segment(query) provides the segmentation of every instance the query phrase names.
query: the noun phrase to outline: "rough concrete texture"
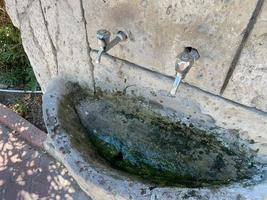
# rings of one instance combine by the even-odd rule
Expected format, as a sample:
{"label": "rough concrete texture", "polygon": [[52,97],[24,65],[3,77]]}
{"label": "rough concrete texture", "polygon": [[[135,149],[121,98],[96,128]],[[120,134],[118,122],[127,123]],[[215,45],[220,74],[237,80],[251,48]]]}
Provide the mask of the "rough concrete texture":
{"label": "rough concrete texture", "polygon": [[23,43],[24,48],[29,58],[35,72],[36,77],[42,88],[44,91],[47,81],[48,81],[57,74],[57,68],[56,63],[54,58],[51,44],[49,40],[48,32],[47,31],[45,22],[43,18],[39,3],[38,1],[34,1],[31,5],[27,12],[20,22],[21,35]]}
{"label": "rough concrete texture", "polygon": [[42,1],[40,0],[44,17],[47,24],[47,28],[53,45],[53,52],[56,57],[58,68],[58,73],[62,75],[63,74],[68,74],[74,80],[80,80],[85,85],[92,87],[93,83],[92,73],[93,67],[90,56],[89,57],[90,49],[89,44],[87,40],[85,19],[84,19],[82,7],[80,0],[68,1],[70,0],[62,0],[56,1],[52,0]]}
{"label": "rough concrete texture", "polygon": [[[244,1],[215,1],[209,0],[196,2],[192,0],[176,2],[170,0],[158,1],[151,1],[145,0],[139,1],[113,0],[105,1],[61,0],[57,1],[31,0],[18,1],[14,0],[5,0],[8,12],[16,26],[21,29],[24,47],[32,64],[39,83],[44,91],[49,80],[57,75],[66,75],[73,80],[77,80],[83,85],[94,87],[93,66],[89,53],[91,48],[98,49],[95,36],[97,30],[104,28],[110,30],[114,35],[119,30],[126,31],[130,40],[111,49],[110,54],[155,71],[172,76],[174,75],[175,58],[187,45],[197,48],[201,56],[187,76],[185,81],[209,92],[217,94],[220,90],[226,74],[243,37],[257,2],[248,0]],[[261,17],[242,56],[238,67],[240,70],[236,72],[225,94],[226,97],[243,104],[265,110],[264,102],[265,94],[262,88],[265,83],[259,83],[264,79],[257,69],[253,73],[249,73],[251,67],[264,70],[264,66],[260,67],[266,50],[264,43],[257,48],[257,43],[253,43],[254,39],[263,40],[265,31],[260,21],[264,21],[264,10]],[[255,58],[254,49],[259,52]],[[248,93],[247,86],[253,90]]]}
{"label": "rough concrete texture", "polygon": [[89,56],[90,48],[88,43],[86,34],[85,21],[82,15],[80,1],[76,1],[71,3],[67,1],[59,1],[55,2],[51,1],[32,0],[24,1],[11,1],[6,2],[8,12],[11,17],[14,24],[21,30],[23,45],[32,65],[39,83],[44,91],[49,80],[59,74],[64,74],[74,80],[79,80],[84,85],[92,87],[93,83],[92,72],[93,67]]}
{"label": "rough concrete texture", "polygon": [[[232,199],[263,200],[267,197],[265,174],[265,169],[260,176],[254,176],[252,180],[231,184],[227,186],[221,186],[214,188],[200,188],[192,189],[180,187],[175,187],[171,188],[167,187],[162,187],[152,184],[141,182],[134,178],[111,168],[101,159],[97,156],[90,144],[86,140],[84,129],[80,123],[80,120],[71,102],[66,99],[66,94],[73,90],[71,84],[66,84],[65,79],[59,79],[51,82],[43,99],[44,105],[44,115],[47,126],[49,132],[49,136],[44,146],[48,152],[62,162],[84,190],[90,196],[95,200],[118,200],[127,199],[154,200],[159,199],[164,200],[187,199]],[[151,95],[145,97],[149,99],[153,99],[153,96],[148,88],[142,88],[142,92],[146,92]],[[259,161],[265,163],[267,158],[259,153]],[[143,71],[148,79],[153,77]],[[172,99],[172,97],[162,97],[166,98]]]}
{"label": "rough concrete texture", "polygon": [[182,52],[184,47],[190,46],[198,49],[201,57],[197,62],[186,78],[186,82],[197,86],[201,88],[214,93],[218,93],[228,70],[236,50],[242,39],[242,33],[246,27],[254,9],[257,1],[246,0],[226,1],[216,1],[212,0],[198,1],[191,0],[179,1],[166,0],[162,1],[145,0],[139,1],[116,0],[102,1],[88,0],[84,1],[85,15],[88,25],[87,31],[90,44],[94,49],[98,49],[95,37],[97,30],[105,28],[115,34],[119,30],[125,30],[129,35],[130,40],[110,51],[110,54],[137,64],[171,76],[175,75],[175,60],[177,55]]}
{"label": "rough concrete texture", "polygon": [[248,106],[255,107],[266,112],[267,112],[267,61],[267,2],[265,1],[264,5],[251,34],[248,41],[245,46],[240,58],[240,60],[226,90],[225,89],[224,95],[225,97],[241,103]]}
{"label": "rough concrete texture", "polygon": [[[157,103],[176,112],[178,117],[190,121],[200,120],[204,123],[208,123],[215,122],[216,125],[227,129],[232,129],[239,130],[240,135],[245,139],[251,139],[255,140],[255,145],[262,153],[267,155],[267,138],[265,132],[267,125],[267,117],[265,113],[257,112],[252,109],[249,109],[230,101],[226,100],[214,95],[210,95],[194,87],[184,84],[180,86],[176,97],[170,97],[169,92],[171,88],[173,80],[172,78],[165,77],[159,74],[148,71],[144,68],[139,68],[132,64],[128,64],[118,59],[107,56],[104,56],[102,60],[102,65],[95,65],[96,88],[100,88],[109,91],[125,91],[128,93],[133,93],[138,96],[142,96],[148,98]],[[96,58],[96,52],[91,53],[92,58]]]}
{"label": "rough concrete texture", "polygon": [[88,200],[90,199],[80,188],[75,181],[69,174],[66,168],[49,156],[46,152],[38,151],[21,139],[15,131],[9,129],[0,123],[0,150],[1,148],[0,157],[0,200],[36,200],[55,199],[78,200]]}
{"label": "rough concrete texture", "polygon": [[5,6],[8,13],[10,17],[11,18],[14,25],[19,28],[20,26],[20,22],[18,14],[17,9],[16,1],[15,0],[11,0],[9,1],[5,1]]}

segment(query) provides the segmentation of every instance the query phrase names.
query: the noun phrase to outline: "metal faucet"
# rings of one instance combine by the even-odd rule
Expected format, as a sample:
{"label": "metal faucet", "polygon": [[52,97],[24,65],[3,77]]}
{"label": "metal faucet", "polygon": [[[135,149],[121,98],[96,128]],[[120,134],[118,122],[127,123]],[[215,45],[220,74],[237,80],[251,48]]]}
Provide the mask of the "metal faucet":
{"label": "metal faucet", "polygon": [[177,58],[175,66],[176,76],[176,77],[171,90],[170,93],[173,96],[175,96],[178,88],[181,82],[189,71],[193,65],[195,61],[199,59],[200,57],[200,56],[197,50],[193,48],[189,47],[186,47],[183,52],[178,55]]}
{"label": "metal faucet", "polygon": [[123,41],[127,40],[127,36],[123,31],[119,31],[116,35],[116,36],[111,42],[110,39],[111,33],[109,31],[105,30],[99,30],[96,35],[98,42],[98,44],[100,48],[97,55],[96,62],[96,63],[100,63],[101,62],[101,58],[104,52],[105,53],[109,51],[109,50],[122,41]]}

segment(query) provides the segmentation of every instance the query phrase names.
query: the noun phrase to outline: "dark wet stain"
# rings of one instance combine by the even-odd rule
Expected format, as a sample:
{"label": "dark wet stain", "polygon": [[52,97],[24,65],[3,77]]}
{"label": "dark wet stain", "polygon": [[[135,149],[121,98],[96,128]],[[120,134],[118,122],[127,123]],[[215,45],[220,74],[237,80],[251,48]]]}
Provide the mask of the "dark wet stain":
{"label": "dark wet stain", "polygon": [[[232,141],[222,141],[216,131],[222,131],[220,127],[209,130],[204,130],[196,127],[192,124],[188,125],[160,115],[154,109],[163,109],[161,105],[157,103],[147,102],[143,98],[126,96],[122,93],[118,93],[110,95],[102,92],[96,93],[95,95],[75,89],[75,94],[70,94],[69,98],[74,106],[80,121],[87,132],[87,136],[94,148],[102,158],[109,162],[112,167],[129,173],[152,183],[165,186],[176,186],[197,187],[226,184],[231,182],[249,178],[256,173],[256,164],[254,160],[256,152],[248,149],[244,143],[237,138]],[[226,135],[228,130],[224,130]],[[78,142],[82,144],[83,140]]]}

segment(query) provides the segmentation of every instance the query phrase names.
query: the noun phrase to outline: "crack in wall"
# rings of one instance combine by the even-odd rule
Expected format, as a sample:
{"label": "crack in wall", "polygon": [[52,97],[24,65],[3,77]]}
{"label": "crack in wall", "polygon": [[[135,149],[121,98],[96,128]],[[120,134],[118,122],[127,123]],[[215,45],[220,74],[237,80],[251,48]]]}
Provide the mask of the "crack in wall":
{"label": "crack in wall", "polygon": [[57,27],[56,25],[55,40],[55,46],[57,50],[60,50],[58,43],[59,39],[60,31],[61,33],[59,22],[59,10],[57,4],[56,7],[56,21]]}
{"label": "crack in wall", "polygon": [[48,29],[48,23],[45,17],[45,16],[41,0],[38,0],[39,2],[40,7],[42,16],[44,21],[45,27],[49,41],[51,45],[52,49],[53,58],[56,66],[56,75],[58,75],[58,60],[57,51],[55,46],[52,40],[50,33]]}
{"label": "crack in wall", "polygon": [[[248,39],[250,34],[254,27],[254,25],[261,10],[264,0],[258,0],[255,8],[247,26],[244,32],[244,34],[240,44],[236,52],[232,61],[231,66],[226,76],[223,86],[222,86],[220,94],[222,95],[228,84],[230,80],[238,62],[243,49]],[[91,49],[88,37],[87,28],[87,22],[85,18],[85,12],[83,2],[83,0],[80,0],[81,13],[85,31],[88,57],[88,61],[92,78],[92,82],[94,90],[96,86],[95,82],[94,71],[94,65],[92,61],[92,59],[90,55]],[[41,0],[39,0],[39,3],[41,8],[42,16],[44,20],[46,29],[52,48],[53,54],[55,61],[57,69],[56,70],[57,75],[58,73],[58,64],[57,51],[56,47],[53,42],[50,34],[48,28],[48,23],[45,17],[43,8]],[[257,111],[265,113],[267,113],[256,108],[243,105],[236,102],[214,94],[200,88],[187,83],[183,83],[191,87],[193,87],[206,93],[215,96],[225,99],[243,107],[249,108],[250,109],[254,109]],[[26,15],[27,17],[28,11],[27,13],[28,10],[36,0],[32,0],[27,6],[25,10],[21,13],[23,15],[19,16],[20,14],[18,11],[17,6],[16,7],[16,13],[19,17],[18,17],[19,20],[23,20]],[[42,52],[43,56],[45,56],[43,51],[39,43],[38,42],[38,47]],[[72,9],[68,2],[67,2],[69,10],[70,9]],[[167,77],[169,77],[161,73],[158,74],[162,75]],[[36,43],[37,39],[35,38],[34,42]],[[48,67],[48,69],[51,75],[51,71]],[[16,5],[18,5],[17,4],[17,0],[15,0]],[[133,63],[131,64],[138,65],[134,63]],[[45,59],[46,63],[48,62]],[[172,78],[174,77],[170,77],[168,78]]]}
{"label": "crack in wall", "polygon": [[[18,14],[23,18],[29,13],[27,11],[31,8],[32,4],[37,0],[31,0],[27,5],[25,9],[20,13]],[[17,2],[17,0],[16,0],[16,4]],[[16,6],[17,8],[17,3]]]}
{"label": "crack in wall", "polygon": [[96,92],[96,86],[94,72],[94,65],[92,61],[92,59],[90,55],[91,49],[88,36],[87,29],[87,22],[85,16],[85,12],[83,4],[83,0],[80,0],[80,5],[82,17],[83,23],[84,21],[84,26],[86,39],[87,49],[88,58],[88,62],[90,69],[92,79],[92,83],[94,92]]}
{"label": "crack in wall", "polygon": [[30,32],[30,33],[32,36],[33,41],[35,45],[40,51],[44,60],[45,61],[47,66],[46,68],[48,69],[49,75],[51,77],[52,77],[52,73],[49,67],[49,65],[46,59],[45,58],[45,54],[42,48],[42,47],[39,42],[36,36],[35,35],[33,28],[32,28],[30,20],[28,21]]}
{"label": "crack in wall", "polygon": [[232,61],[229,69],[227,73],[223,84],[220,91],[220,95],[224,95],[223,94],[235,70],[241,55],[243,48],[244,48],[257,20],[259,14],[261,10],[263,4],[265,0],[258,0],[255,8],[247,26],[245,29],[243,34],[244,34],[240,44],[236,51]]}
{"label": "crack in wall", "polygon": [[[38,1],[36,0],[31,0],[23,11],[23,12],[20,13],[18,9],[18,5],[17,0],[15,0],[16,6],[16,12],[17,12],[16,14],[20,24],[21,24],[21,22],[25,20],[26,17],[28,17],[28,11],[32,6],[35,1]],[[19,28],[20,30],[20,27]]]}

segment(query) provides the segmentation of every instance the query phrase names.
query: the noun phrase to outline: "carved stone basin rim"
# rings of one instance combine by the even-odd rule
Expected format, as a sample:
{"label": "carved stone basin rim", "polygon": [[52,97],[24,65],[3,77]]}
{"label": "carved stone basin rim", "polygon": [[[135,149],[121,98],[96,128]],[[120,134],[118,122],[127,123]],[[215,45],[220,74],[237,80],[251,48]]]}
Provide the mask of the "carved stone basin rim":
{"label": "carved stone basin rim", "polygon": [[[261,175],[255,173],[256,167],[254,158],[255,152],[249,150],[244,141],[237,143],[231,143],[231,139],[239,140],[220,128],[216,136],[223,136],[218,140],[213,141],[214,137],[206,137],[213,142],[207,149],[202,149],[207,143],[201,145],[203,134],[196,132],[175,139],[185,140],[190,147],[195,147],[194,151],[189,150],[184,152],[180,149],[172,149],[178,144],[168,131],[163,132],[169,137],[161,137],[161,142],[175,141],[173,145],[164,146],[166,151],[161,156],[167,152],[171,155],[179,155],[183,162],[176,164],[172,169],[174,159],[167,157],[161,160],[158,153],[163,149],[160,142],[155,147],[154,145],[160,135],[150,138],[149,134],[161,132],[165,127],[158,128],[159,125],[171,125],[162,119],[172,116],[168,112],[163,118],[158,117],[152,119],[160,119],[160,123],[150,123],[152,120],[150,115],[158,114],[159,112],[150,111],[149,104],[144,104],[142,99],[138,100],[119,95],[114,99],[109,95],[102,94],[97,96],[91,95],[80,87],[61,78],[52,81],[47,89],[43,99],[43,112],[49,135],[45,145],[46,150],[64,164],[83,189],[94,199],[149,199],[156,197],[162,199],[173,199],[197,195],[211,199],[217,199],[223,195],[229,199],[239,194],[250,194],[254,191],[266,187],[266,180],[262,180]],[[188,167],[184,177],[191,176],[189,182],[177,182],[173,185],[184,187],[161,187],[169,184],[160,180],[144,181],[140,177],[151,178],[156,175],[161,178],[163,175],[154,172],[145,174],[144,165],[148,161],[154,166],[176,172],[181,172],[178,167]],[[120,131],[123,127],[123,120],[126,120],[127,127],[140,126],[151,124],[150,129],[145,129],[140,136],[135,129]],[[129,161],[140,167],[134,177],[125,173],[133,170],[133,165],[123,166],[123,160]],[[216,190],[208,187],[193,189],[186,187],[187,183],[193,184],[195,182],[205,184],[198,184],[194,186],[201,186],[216,185],[217,179],[219,184]],[[191,165],[182,165],[186,159],[196,158],[197,161],[202,154],[203,163],[193,161]],[[120,119],[122,122],[115,131],[119,135],[106,134]],[[109,147],[108,152],[98,152],[102,145]],[[163,108],[153,105],[153,109],[162,113]],[[130,113],[138,107],[146,112]],[[130,130],[136,134],[126,136],[122,134]],[[145,141],[144,145],[139,148],[135,144],[141,141]],[[202,164],[207,162],[210,157],[210,163],[198,171]],[[227,179],[237,182],[223,186],[222,183],[227,183]],[[110,115],[114,110],[117,114],[112,121]],[[106,120],[111,120],[107,126],[102,126]],[[145,146],[148,153],[140,154]],[[235,152],[225,152],[227,144],[230,150]],[[251,178],[248,180],[243,178],[249,178],[243,174],[250,174]],[[180,125],[178,127],[186,129],[187,125]],[[138,154],[140,159],[135,159],[134,154]],[[110,156],[106,159],[102,158],[99,154],[103,156]],[[194,172],[202,178],[198,180]],[[151,151],[157,147],[160,151]],[[112,168],[109,162],[115,162]],[[123,170],[121,171],[113,168],[114,166]],[[137,102],[137,107],[130,103]],[[195,142],[186,141],[193,138]],[[170,164],[162,165],[165,161]],[[228,157],[222,157],[228,153]],[[237,165],[241,168],[236,170]],[[136,149],[134,153],[131,148]],[[118,141],[123,143],[118,145]],[[209,153],[208,149],[213,149]],[[208,177],[204,182],[204,177]],[[184,144],[180,142],[181,147]],[[155,159],[151,158],[153,154]]]}

